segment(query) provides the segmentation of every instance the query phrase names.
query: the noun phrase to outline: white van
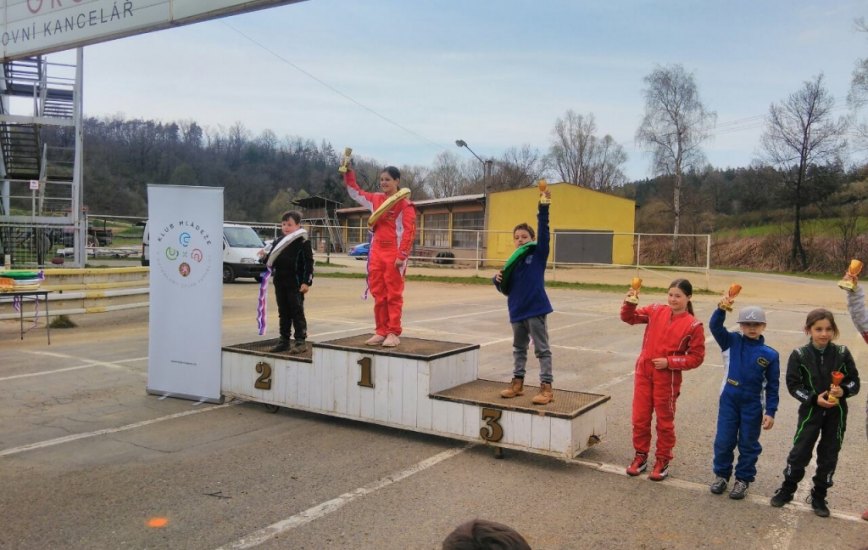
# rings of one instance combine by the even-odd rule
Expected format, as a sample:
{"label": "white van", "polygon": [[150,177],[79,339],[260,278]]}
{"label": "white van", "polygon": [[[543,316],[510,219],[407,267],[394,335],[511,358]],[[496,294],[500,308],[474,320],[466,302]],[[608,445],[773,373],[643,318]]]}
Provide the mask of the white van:
{"label": "white van", "polygon": [[223,224],[223,244],[224,248],[223,259],[223,283],[231,282],[237,277],[251,277],[259,281],[266,268],[264,264],[259,262],[258,252],[264,247],[264,243],[256,232],[250,226],[235,224]]}
{"label": "white van", "polygon": [[[251,227],[245,225],[225,223],[223,227],[223,266],[222,275],[224,283],[230,282],[239,277],[249,277],[259,281],[266,268],[264,264],[259,262],[258,252],[263,248],[264,244],[258,235]],[[143,266],[149,266],[149,228],[147,221],[143,229],[142,252],[141,262]]]}

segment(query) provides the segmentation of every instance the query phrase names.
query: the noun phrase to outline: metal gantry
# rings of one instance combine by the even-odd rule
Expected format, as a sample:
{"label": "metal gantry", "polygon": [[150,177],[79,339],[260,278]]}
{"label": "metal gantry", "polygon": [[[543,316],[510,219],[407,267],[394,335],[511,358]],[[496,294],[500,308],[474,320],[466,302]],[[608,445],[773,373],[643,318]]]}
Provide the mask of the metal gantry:
{"label": "metal gantry", "polygon": [[83,267],[85,263],[87,223],[82,201],[82,67],[83,55],[80,47],[75,53],[75,63],[52,63],[42,56],[19,59],[4,63],[0,89],[0,186],[0,261],[7,267],[28,267],[43,266],[59,255],[71,256],[73,265]]}

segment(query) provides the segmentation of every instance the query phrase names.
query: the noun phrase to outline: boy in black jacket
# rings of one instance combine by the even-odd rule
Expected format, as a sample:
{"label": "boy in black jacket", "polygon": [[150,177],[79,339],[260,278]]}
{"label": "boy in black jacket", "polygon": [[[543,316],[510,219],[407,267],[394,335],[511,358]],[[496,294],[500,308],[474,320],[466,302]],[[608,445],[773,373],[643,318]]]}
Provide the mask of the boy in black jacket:
{"label": "boy in black jacket", "polygon": [[[280,321],[280,338],[278,344],[268,351],[273,352],[303,353],[306,349],[307,326],[304,310],[304,296],[312,285],[314,265],[312,248],[306,232],[300,225],[301,213],[297,211],[289,211],[282,214],[281,228],[283,233],[282,237],[273,243],[269,252],[261,260],[272,268],[273,276],[273,283]],[[290,333],[294,326],[295,343],[290,347]]]}

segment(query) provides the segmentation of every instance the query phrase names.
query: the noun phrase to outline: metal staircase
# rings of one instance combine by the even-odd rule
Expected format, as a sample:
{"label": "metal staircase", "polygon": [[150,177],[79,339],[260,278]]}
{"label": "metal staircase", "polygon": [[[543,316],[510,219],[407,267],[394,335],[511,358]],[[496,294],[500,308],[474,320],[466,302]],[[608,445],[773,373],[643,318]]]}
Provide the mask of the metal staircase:
{"label": "metal staircase", "polygon": [[79,51],[75,64],[50,63],[42,56],[4,62],[0,88],[0,171],[0,244],[1,260],[9,259],[14,266],[44,265],[56,252],[57,247],[72,243],[75,249],[75,265],[83,265],[84,245],[78,243],[85,235],[81,212],[81,109],[81,55]]}

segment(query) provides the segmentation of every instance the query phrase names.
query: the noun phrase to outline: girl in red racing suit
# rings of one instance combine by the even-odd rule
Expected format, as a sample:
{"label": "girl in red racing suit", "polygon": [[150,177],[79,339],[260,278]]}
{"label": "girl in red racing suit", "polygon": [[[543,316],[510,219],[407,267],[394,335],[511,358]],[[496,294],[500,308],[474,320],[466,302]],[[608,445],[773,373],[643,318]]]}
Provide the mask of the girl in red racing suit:
{"label": "girl in red racing suit", "polygon": [[[703,324],[694,317],[691,303],[692,285],[687,279],[676,279],[669,287],[667,305],[655,304],[639,308],[626,300],[621,307],[620,318],[628,324],[647,324],[641,352],[636,363],[634,377],[634,393],[632,410],[633,442],[636,454],[626,473],[632,476],[637,476],[646,469],[651,440],[651,428],[652,414],[656,414],[657,443],[655,464],[649,479],[659,482],[667,477],[675,443],[674,417],[676,400],[680,393],[682,371],[696,368],[704,361],[705,347]],[[634,296],[637,291],[631,289],[627,296]]]}
{"label": "girl in red racing suit", "polygon": [[[374,309],[376,332],[365,344],[395,347],[400,343],[399,337],[402,332],[401,321],[403,302],[404,276],[406,265],[415,237],[415,208],[408,198],[395,204],[390,210],[382,215],[371,228],[372,235],[368,263],[368,284],[375,301]],[[344,173],[344,179],[349,196],[372,212],[398,191],[400,184],[400,170],[390,165],[379,174],[380,193],[363,191],[357,184],[354,171],[350,169]]]}

